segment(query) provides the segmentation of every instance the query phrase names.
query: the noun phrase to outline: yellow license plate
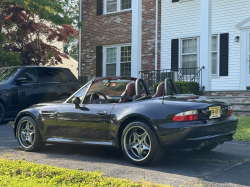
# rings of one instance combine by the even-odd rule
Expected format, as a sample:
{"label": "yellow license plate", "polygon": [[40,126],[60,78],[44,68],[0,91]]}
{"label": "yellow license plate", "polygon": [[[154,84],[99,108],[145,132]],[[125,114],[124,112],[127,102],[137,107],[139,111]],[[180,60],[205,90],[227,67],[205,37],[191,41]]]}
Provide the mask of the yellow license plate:
{"label": "yellow license plate", "polygon": [[211,112],[210,119],[214,118],[218,118],[221,117],[221,107],[219,106],[215,107],[209,107],[209,109]]}

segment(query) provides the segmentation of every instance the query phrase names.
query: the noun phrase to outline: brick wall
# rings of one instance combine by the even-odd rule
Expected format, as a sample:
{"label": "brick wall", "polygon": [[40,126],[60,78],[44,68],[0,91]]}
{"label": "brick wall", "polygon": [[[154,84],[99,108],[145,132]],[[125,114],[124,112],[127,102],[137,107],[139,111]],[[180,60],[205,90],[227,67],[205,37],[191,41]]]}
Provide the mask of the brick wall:
{"label": "brick wall", "polygon": [[[141,58],[142,66],[142,71],[149,70],[154,70],[155,68],[155,25],[156,19],[155,21],[156,13],[156,1],[154,0],[142,0],[142,60]],[[160,70],[160,51],[161,31],[161,0],[158,0],[159,3],[158,8],[159,6],[158,15],[158,67]]]}
{"label": "brick wall", "polygon": [[[81,60],[81,68],[82,76],[88,76],[89,79],[96,76],[96,46],[103,45],[101,46],[116,44],[131,43],[132,27],[132,11],[128,11],[122,12],[99,16],[96,15],[96,10],[97,6],[96,1],[92,0],[82,0],[82,18],[83,22],[82,37],[81,39],[82,43]],[[155,58],[155,0],[142,0],[142,70],[153,70],[155,66],[154,64]],[[158,33],[158,68],[160,68],[160,56],[161,26],[161,8],[161,0],[159,0]]]}

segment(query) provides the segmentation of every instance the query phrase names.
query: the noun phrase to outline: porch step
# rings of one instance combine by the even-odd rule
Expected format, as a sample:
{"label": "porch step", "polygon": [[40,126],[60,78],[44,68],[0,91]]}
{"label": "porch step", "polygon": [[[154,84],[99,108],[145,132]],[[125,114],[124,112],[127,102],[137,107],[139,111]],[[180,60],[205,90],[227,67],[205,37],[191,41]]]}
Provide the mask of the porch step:
{"label": "porch step", "polygon": [[250,102],[244,102],[242,103],[238,102],[234,102],[236,103],[231,103],[231,105],[250,105]]}
{"label": "porch step", "polygon": [[235,109],[237,110],[233,110],[233,112],[238,112],[236,113],[241,112],[247,113],[250,112],[250,109]]}

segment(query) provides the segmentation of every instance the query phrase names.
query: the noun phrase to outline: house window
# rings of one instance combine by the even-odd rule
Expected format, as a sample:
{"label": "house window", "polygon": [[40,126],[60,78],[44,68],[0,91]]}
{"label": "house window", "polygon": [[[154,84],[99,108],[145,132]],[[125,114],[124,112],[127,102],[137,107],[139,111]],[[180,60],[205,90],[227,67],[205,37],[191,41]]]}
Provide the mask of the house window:
{"label": "house window", "polygon": [[111,13],[118,12],[128,10],[132,9],[131,8],[131,0],[104,0],[105,4],[105,13],[108,13],[106,14]]}
{"label": "house window", "polygon": [[104,47],[104,67],[105,67],[104,71],[104,75],[109,76],[126,76],[130,77],[131,75],[131,45],[119,45],[115,46],[110,46]]}
{"label": "house window", "polygon": [[[192,68],[196,68],[198,63],[197,62],[198,57],[197,48],[197,38],[189,38],[185,39],[182,39],[181,42],[181,67],[186,69],[183,69],[183,74],[193,74],[195,73],[195,69],[191,69]],[[188,69],[189,67],[190,69]]]}
{"label": "house window", "polygon": [[116,70],[117,54],[117,48],[115,47],[111,48],[107,48],[106,59],[106,71],[107,69],[106,75],[109,76],[116,76]]}
{"label": "house window", "polygon": [[211,45],[212,45],[211,48],[211,74],[215,76],[219,75],[218,74],[218,35],[214,35],[212,36]]}

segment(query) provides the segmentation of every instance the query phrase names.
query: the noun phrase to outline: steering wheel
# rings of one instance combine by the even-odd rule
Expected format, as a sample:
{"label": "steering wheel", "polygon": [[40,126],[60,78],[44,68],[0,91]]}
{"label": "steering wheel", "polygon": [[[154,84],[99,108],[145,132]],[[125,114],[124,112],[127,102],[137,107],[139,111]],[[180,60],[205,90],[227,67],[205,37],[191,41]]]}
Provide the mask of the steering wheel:
{"label": "steering wheel", "polygon": [[[102,94],[104,93],[98,92],[94,92],[93,94],[92,92],[90,99],[90,103],[96,103],[100,104],[109,103],[108,99],[107,99],[106,95]],[[99,99],[101,98],[94,100],[94,96],[98,96],[99,98],[98,94],[103,96],[105,98],[103,99]]]}

